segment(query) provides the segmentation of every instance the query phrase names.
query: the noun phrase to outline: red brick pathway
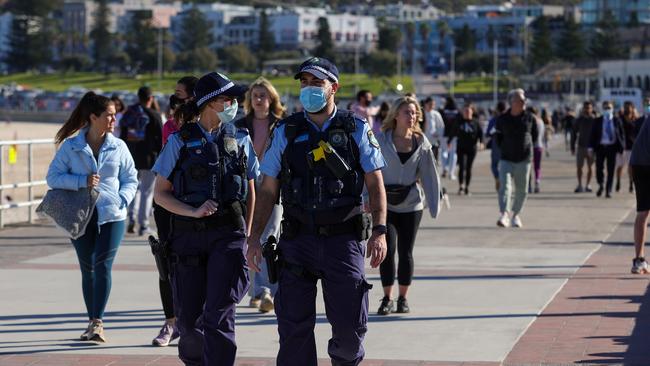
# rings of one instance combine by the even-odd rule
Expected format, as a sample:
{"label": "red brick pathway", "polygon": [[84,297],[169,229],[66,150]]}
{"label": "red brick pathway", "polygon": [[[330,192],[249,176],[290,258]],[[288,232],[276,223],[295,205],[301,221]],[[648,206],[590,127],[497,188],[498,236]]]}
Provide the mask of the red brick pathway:
{"label": "red brick pathway", "polygon": [[630,270],[633,248],[631,243],[613,243],[603,245],[567,283],[530,327],[506,358],[505,365],[576,364],[623,364],[627,366],[650,366],[650,276],[638,275],[630,275]]}

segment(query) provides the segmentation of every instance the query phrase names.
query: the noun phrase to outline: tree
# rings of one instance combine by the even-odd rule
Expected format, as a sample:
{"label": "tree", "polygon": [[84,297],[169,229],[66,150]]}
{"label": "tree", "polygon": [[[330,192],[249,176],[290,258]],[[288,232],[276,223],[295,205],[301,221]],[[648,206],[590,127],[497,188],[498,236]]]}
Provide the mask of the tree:
{"label": "tree", "polygon": [[182,52],[190,51],[208,47],[211,47],[213,40],[211,30],[212,26],[210,21],[205,16],[198,8],[192,7],[183,15],[181,23],[181,30],[175,41],[175,45],[178,50]]}
{"label": "tree", "polygon": [[256,70],[257,64],[257,59],[244,43],[225,47],[222,51],[226,64],[226,68],[231,72],[252,72]]}
{"label": "tree", "polygon": [[447,22],[443,20],[440,20],[436,22],[436,27],[439,37],[439,46],[438,44],[439,50],[440,55],[444,52],[445,48],[445,40],[448,35],[452,34],[452,31]]}
{"label": "tree", "polygon": [[610,11],[607,11],[598,23],[589,48],[590,55],[595,58],[601,60],[623,58],[626,56],[625,51],[621,46],[620,37],[618,31],[618,25]]}
{"label": "tree", "polygon": [[534,35],[531,46],[530,63],[534,69],[536,69],[547,64],[553,57],[551,37],[548,25],[548,21],[546,16],[540,16],[533,24]]}
{"label": "tree", "polygon": [[383,50],[387,50],[392,52],[396,52],[400,45],[402,36],[400,31],[396,28],[391,26],[384,26],[379,28],[378,33],[379,37],[378,44],[378,49]]}
{"label": "tree", "polygon": [[94,16],[95,23],[93,28],[90,33],[90,37],[92,41],[93,58],[97,67],[107,72],[107,68],[110,57],[113,50],[112,40],[112,36],[109,30],[109,18],[110,9],[108,6],[108,0],[96,0],[97,6]]}
{"label": "tree", "polygon": [[634,28],[639,26],[640,24],[637,11],[631,11],[629,15],[629,19],[627,25],[628,28]]}
{"label": "tree", "polygon": [[265,61],[269,59],[269,55],[274,52],[275,48],[275,39],[274,35],[271,31],[271,25],[267,14],[265,10],[263,9],[260,14],[260,25],[259,30],[258,45],[257,56],[259,60],[258,65],[259,70],[261,70]]}
{"label": "tree", "polygon": [[131,61],[135,64],[135,68],[147,71],[154,71],[157,67],[157,32],[152,25],[152,15],[151,11],[142,10],[133,12],[125,35],[126,44],[125,49],[126,53],[130,55]]}
{"label": "tree", "polygon": [[218,60],[215,53],[210,49],[206,47],[183,52],[177,55],[175,68],[179,70],[193,72],[197,73],[209,70],[213,70],[216,68]]}
{"label": "tree", "polygon": [[313,52],[314,56],[326,58],[332,62],[336,62],[335,52],[329,25],[327,18],[321,16],[318,20],[317,45]]}
{"label": "tree", "polygon": [[411,68],[415,64],[413,63],[415,55],[415,47],[414,40],[416,31],[415,29],[415,25],[412,21],[405,24],[406,40],[407,44],[408,56],[407,65],[410,65]]}
{"label": "tree", "polygon": [[493,64],[493,59],[492,55],[488,54],[478,54],[475,50],[470,50],[457,57],[455,67],[457,71],[468,73],[488,72],[492,70]]}
{"label": "tree", "polygon": [[572,62],[580,60],[585,57],[585,46],[581,31],[579,27],[574,21],[573,17],[569,17],[565,22],[564,28],[559,38],[555,48],[556,50],[556,54],[563,60]]}
{"label": "tree", "polygon": [[393,72],[396,68],[397,60],[395,53],[387,50],[378,50],[373,52],[372,52],[366,56],[363,62],[364,67],[368,73],[374,76],[392,76]]}
{"label": "tree", "polygon": [[460,56],[466,52],[470,52],[474,50],[476,46],[476,37],[473,30],[471,30],[468,24],[464,24],[462,28],[454,36],[454,42]]}
{"label": "tree", "polygon": [[423,67],[426,68],[430,50],[429,49],[430,42],[429,41],[429,36],[431,32],[431,26],[426,22],[422,22],[419,26],[419,34],[423,41],[424,45],[423,44],[424,56],[420,60]]}

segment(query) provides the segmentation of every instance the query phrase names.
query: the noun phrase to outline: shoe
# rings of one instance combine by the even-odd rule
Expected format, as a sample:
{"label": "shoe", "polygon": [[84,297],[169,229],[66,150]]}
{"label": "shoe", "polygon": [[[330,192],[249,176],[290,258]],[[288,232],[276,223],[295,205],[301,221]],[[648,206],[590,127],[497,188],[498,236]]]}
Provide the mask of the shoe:
{"label": "shoe", "polygon": [[540,187],[539,183],[536,183],[534,189],[534,193],[540,193]]}
{"label": "shoe", "polygon": [[620,192],[620,180],[617,180],[615,188],[615,190],[617,193]]}
{"label": "shoe", "polygon": [[596,194],[597,197],[601,197],[603,192],[603,189],[602,184],[601,187],[600,185]]}
{"label": "shoe", "polygon": [[457,176],[455,174],[451,174],[450,177],[451,180],[453,181],[457,179]]}
{"label": "shoe", "polygon": [[92,328],[90,333],[88,335],[88,340],[91,341],[101,343],[105,343],[106,339],[104,333],[103,322],[100,320],[95,320],[92,324]]}
{"label": "shoe", "polygon": [[254,308],[255,308],[259,309],[261,304],[261,298],[257,297],[252,297],[249,303],[249,307]]}
{"label": "shoe", "polygon": [[387,315],[393,312],[394,312],[394,302],[386,296],[384,296],[381,301],[381,304],[377,312],[378,315]]}
{"label": "shoe", "polygon": [[397,301],[397,310],[394,312],[399,313],[409,313],[410,311],[410,309],[407,301],[405,297],[400,296]]}
{"label": "shoe", "polygon": [[79,338],[82,341],[87,341],[89,338],[89,334],[92,332],[93,322],[94,321],[90,320],[88,325],[85,331]]}
{"label": "shoe", "polygon": [[468,187],[465,187],[464,192],[464,193],[466,196],[470,196],[471,194],[469,191]]}
{"label": "shoe", "polygon": [[443,171],[441,176],[442,178],[446,178],[447,174],[447,173],[446,169],[445,171]]}
{"label": "shoe", "polygon": [[264,293],[264,294],[261,299],[261,303],[259,307],[259,311],[262,313],[266,313],[270,312],[274,310],[274,302],[272,297],[270,293]]}
{"label": "shoe", "polygon": [[149,235],[150,234],[154,234],[151,230],[150,228],[146,227],[141,227],[138,231],[138,235],[141,236]]}
{"label": "shoe", "polygon": [[449,197],[445,188],[443,186],[442,191],[442,200],[445,207],[449,210],[451,207]]}
{"label": "shoe", "polygon": [[506,227],[506,228],[510,226],[510,220],[509,216],[507,212],[503,212],[505,213],[502,213],[498,221],[497,222],[497,226],[502,227]]}
{"label": "shoe", "polygon": [[581,185],[578,185],[574,191],[574,193],[581,193],[585,191]]}
{"label": "shoe", "polygon": [[515,214],[512,220],[512,226],[518,228],[522,228],[523,226],[522,222],[519,216]]}
{"label": "shoe", "polygon": [[464,187],[461,185],[459,188],[458,195],[462,195],[464,192]]}
{"label": "shoe", "polygon": [[166,321],[160,330],[160,331],[157,337],[152,340],[152,345],[160,347],[165,347],[169,345],[172,341],[179,337],[179,334],[176,326]]}
{"label": "shoe", "polygon": [[631,269],[631,273],[634,274],[646,274],[650,273],[648,269],[648,264],[644,258],[642,257],[638,257],[633,259],[633,264]]}
{"label": "shoe", "polygon": [[585,188],[585,192],[590,193],[594,192],[593,191],[591,187],[592,186],[587,185]]}
{"label": "shoe", "polygon": [[610,198],[612,198],[611,194],[608,190],[608,193],[607,191],[605,197],[609,199]]}
{"label": "shoe", "polygon": [[128,225],[127,229],[127,233],[132,234],[136,233],[135,232],[135,223],[131,222]]}

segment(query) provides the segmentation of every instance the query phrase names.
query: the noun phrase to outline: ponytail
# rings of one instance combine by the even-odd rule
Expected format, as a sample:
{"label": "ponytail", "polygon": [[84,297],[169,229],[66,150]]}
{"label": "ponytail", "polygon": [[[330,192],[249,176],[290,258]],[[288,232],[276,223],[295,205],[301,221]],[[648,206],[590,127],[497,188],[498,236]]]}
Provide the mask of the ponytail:
{"label": "ponytail", "polygon": [[192,121],[200,114],[200,110],[195,101],[193,100],[189,100],[184,103],[178,106],[174,114],[174,119],[179,126]]}
{"label": "ponytail", "polygon": [[86,126],[89,122],[91,114],[98,116],[105,112],[107,108],[110,104],[114,103],[111,99],[104,96],[98,95],[91,91],[83,96],[73,111],[68,119],[57,133],[55,139],[55,143],[58,145],[73,134]]}

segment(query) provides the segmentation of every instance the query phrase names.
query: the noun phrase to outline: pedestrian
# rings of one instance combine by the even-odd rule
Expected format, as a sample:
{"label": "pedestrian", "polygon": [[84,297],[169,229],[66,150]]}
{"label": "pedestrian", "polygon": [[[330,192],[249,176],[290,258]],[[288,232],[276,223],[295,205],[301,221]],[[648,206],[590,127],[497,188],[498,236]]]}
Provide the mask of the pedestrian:
{"label": "pedestrian", "polygon": [[625,139],[623,153],[617,154],[616,161],[616,180],[615,191],[619,193],[621,186],[621,178],[623,170],[627,165],[627,170],[629,179],[629,192],[633,193],[633,181],[631,171],[629,168],[629,160],[632,147],[636,138],[637,130],[637,123],[639,116],[637,111],[633,103],[627,100],[624,104],[623,114],[622,114],[621,118]]}
{"label": "pedestrian", "polygon": [[[381,170],[386,188],[388,209],[387,218],[387,256],[380,266],[380,273],[384,294],[377,312],[380,315],[387,315],[393,312],[400,313],[409,313],[410,309],[407,299],[408,291],[411,284],[414,270],[413,249],[424,207],[428,206],[430,215],[435,219],[439,213],[440,191],[440,184],[433,151],[433,147],[417,124],[418,116],[421,112],[415,98],[403,97],[395,101],[382,127],[382,132],[378,138],[379,144],[387,165]],[[392,295],[396,271],[396,262],[395,255],[396,249],[399,255],[399,262],[397,270],[399,293],[396,308]]]}
{"label": "pedestrian", "polygon": [[[634,226],[635,256],[631,270],[632,274],[645,274],[649,273],[647,261],[645,259],[644,247],[647,235],[647,228],[650,209],[650,124],[646,121],[642,126],[633,145],[630,158],[630,166],[636,190],[637,213]],[[645,101],[647,107],[648,100]]]}
{"label": "pedestrian", "polygon": [[[612,102],[608,101],[602,102],[603,115],[596,119],[592,127],[591,137],[590,141],[589,154],[595,154],[596,168],[596,176],[599,187],[596,196],[601,197],[605,188],[605,198],[611,198],[611,192],[615,173],[616,155],[624,151],[625,138],[621,120],[615,116]],[[604,175],[605,163],[607,170],[607,180],[604,179]]]}
{"label": "pedestrian", "polygon": [[431,144],[434,154],[435,159],[438,160],[439,156],[440,147],[444,141],[444,130],[445,132],[444,122],[439,112],[435,109],[436,105],[435,99],[431,97],[427,97],[424,101],[423,105],[424,105],[423,111],[424,117],[424,133]]}
{"label": "pedestrian", "polygon": [[[137,187],[137,174],[132,157],[124,142],[113,136],[112,132],[115,126],[115,104],[109,98],[89,92],[83,96],[69,118],[57,133],[55,141],[60,147],[49,167],[46,179],[49,187],[56,189],[78,190],[82,188],[92,188],[100,193],[84,235],[71,241],[77,254],[82,276],[82,291],[89,321],[88,327],[79,338],[85,341],[106,342],[103,326],[103,316],[110,293],[112,280],[111,272],[113,261],[124,235],[128,205],[134,197]],[[77,132],[76,136],[70,137]]]}
{"label": "pedestrian", "polygon": [[[373,97],[372,93],[368,90],[363,89],[359,91],[356,96],[356,102],[352,104],[350,110],[358,116],[366,120],[373,129],[374,129],[377,123],[375,119],[375,115],[379,112],[379,106],[373,106]],[[381,127],[381,124],[378,125]]]}
{"label": "pedestrian", "polygon": [[491,172],[495,181],[495,189],[498,193],[500,186],[498,167],[500,158],[500,149],[496,141],[495,134],[494,136],[495,131],[497,118],[501,115],[506,111],[506,105],[504,101],[499,101],[496,106],[494,113],[492,117],[489,121],[486,130],[486,137],[489,141],[485,144],[491,151],[490,158],[491,162],[490,169],[491,167]]}
{"label": "pedestrian", "polygon": [[[538,132],[538,137],[533,143],[533,167],[534,189],[534,193],[540,193],[541,171],[541,164],[543,153],[545,149],[544,142],[544,134]],[[534,107],[528,107],[527,111],[534,116],[536,122],[537,130],[540,131],[545,131],[545,124],[542,119],[539,115],[538,109]],[[529,194],[531,191],[531,187],[529,184]]]}
{"label": "pedestrian", "polygon": [[571,134],[573,130],[573,126],[576,120],[576,117],[573,108],[567,106],[565,115],[562,121],[562,126],[564,134],[565,150],[569,150],[570,144],[570,140]]}
{"label": "pedestrian", "polygon": [[111,100],[114,104],[116,109],[116,121],[114,131],[112,132],[114,136],[119,137],[121,132],[120,127],[120,122],[124,112],[125,112],[125,106],[123,102],[116,93],[111,96]]}
{"label": "pedestrian", "polygon": [[463,194],[470,195],[469,186],[471,179],[473,163],[479,147],[483,142],[483,131],[475,117],[474,110],[474,104],[470,101],[466,101],[458,120],[453,126],[453,129],[448,136],[457,140],[457,146],[458,164],[459,170],[458,174],[459,182],[459,195]]}
{"label": "pedestrian", "polygon": [[375,122],[372,129],[374,134],[378,135],[381,131],[381,126],[383,123],[383,121],[386,117],[390,108],[390,106],[388,102],[387,101],[383,101],[380,106],[378,112],[375,116],[374,122],[375,120]]}
{"label": "pedestrian", "polygon": [[[282,234],[279,244],[282,264],[275,303],[280,341],[277,364],[285,366],[317,366],[317,358],[314,331],[316,319],[316,285],[320,278],[327,316],[332,328],[332,337],[329,342],[328,353],[334,365],[359,365],[365,354],[362,344],[367,329],[368,291],[371,287],[366,280],[364,272],[364,255],[370,256],[373,269],[379,266],[386,254],[386,199],[381,171],[385,164],[377,141],[369,125],[348,111],[336,109],[335,95],[339,88],[339,74],[336,66],[325,58],[313,57],[303,63],[295,76],[301,83],[300,99],[306,111],[283,119],[274,131],[272,141],[264,156],[261,167],[264,176],[256,206],[252,235],[249,239],[248,259],[251,267],[258,272],[261,252],[260,238],[279,194],[282,198],[283,213]],[[364,184],[367,189],[372,219],[362,211]]]}
{"label": "pedestrian", "polygon": [[[507,227],[511,225],[518,228],[523,226],[520,215],[527,197],[531,160],[533,149],[532,142],[536,140],[542,131],[538,130],[535,118],[525,110],[526,99],[524,89],[513,89],[508,94],[509,109],[497,119],[495,131],[496,140],[501,152],[501,158],[499,164],[499,178],[500,182],[499,199],[499,204],[501,215],[496,224],[501,227]],[[514,182],[514,200],[512,196],[512,182]]]}
{"label": "pedestrian", "polygon": [[443,170],[442,176],[444,179],[448,174],[451,180],[456,180],[455,169],[457,162],[457,140],[448,135],[455,129],[454,125],[458,120],[460,114],[457,108],[456,103],[453,97],[449,96],[446,99],[445,105],[441,113],[445,126],[445,136],[447,140],[445,144],[443,144],[442,160]]}
{"label": "pedestrian", "polygon": [[[159,278],[159,289],[165,320],[158,334],[152,341],[152,345],[162,347],[168,346],[174,340],[178,338],[180,334],[176,325],[176,319],[174,311],[172,287],[171,283],[168,277],[166,278]],[[165,122],[162,132],[162,144],[165,145],[171,135],[179,130],[181,126],[182,116],[181,119],[174,117],[184,103],[192,99],[194,87],[198,79],[193,76],[186,76],[177,81],[174,94],[170,96],[170,118]],[[165,242],[169,241],[171,226],[170,228],[171,213],[161,206],[154,202],[153,207],[154,218],[156,225],[159,240]]]}
{"label": "pedestrian", "polygon": [[[285,117],[285,109],[281,103],[279,94],[272,84],[265,77],[260,77],[250,85],[245,97],[244,103],[245,117],[234,122],[237,127],[247,129],[251,137],[257,158],[262,160],[271,135],[279,120]],[[274,303],[273,299],[277,291],[277,284],[270,284],[268,277],[268,269],[264,260],[260,266],[261,272],[257,274],[253,271],[248,272],[251,276],[251,289],[252,293],[250,306],[259,309],[263,314],[274,310]],[[280,224],[282,217],[282,208],[280,204],[275,204],[270,218],[261,237],[260,245],[266,243],[271,235],[275,239],[279,238]],[[261,184],[261,174],[256,181],[256,190]]]}
{"label": "pedestrian", "polygon": [[198,79],[194,92],[194,98],[181,106],[183,118],[181,130],[170,137],[153,168],[156,174],[155,201],[172,214],[172,234],[170,238],[171,264],[171,277],[178,330],[180,334],[179,357],[186,365],[234,365],[236,353],[235,332],[235,308],[247,291],[249,283],[244,249],[255,198],[254,180],[257,174],[258,164],[247,130],[236,128],[232,122],[238,107],[235,97],[243,93],[244,88],[235,84],[223,74],[212,72]]}
{"label": "pedestrian", "polygon": [[543,123],[544,128],[543,133],[543,145],[542,147],[545,152],[546,157],[550,156],[549,142],[551,141],[555,132],[556,128],[549,117],[548,113],[546,109],[542,109],[541,115],[541,119]]}
{"label": "pedestrian", "polygon": [[[590,101],[584,101],[580,115],[576,120],[573,126],[571,137],[571,153],[576,156],[578,186],[574,190],[575,193],[592,192],[590,184],[592,176],[592,169],[594,161],[593,155],[588,153],[588,150],[591,139],[591,134],[594,122],[596,118],[594,112],[593,103]],[[586,162],[587,172],[585,185],[582,184],[583,170]]]}
{"label": "pedestrian", "polygon": [[125,141],[133,157],[138,173],[138,190],[135,198],[129,207],[129,221],[127,229],[127,233],[135,233],[136,215],[139,227],[138,235],[142,236],[150,232],[149,218],[152,213],[153,197],[153,192],[155,177],[151,169],[162,147],[162,123],[160,114],[152,109],[154,98],[151,88],[145,86],[138,89],[138,103],[129,106],[121,120],[121,133],[120,138]]}

